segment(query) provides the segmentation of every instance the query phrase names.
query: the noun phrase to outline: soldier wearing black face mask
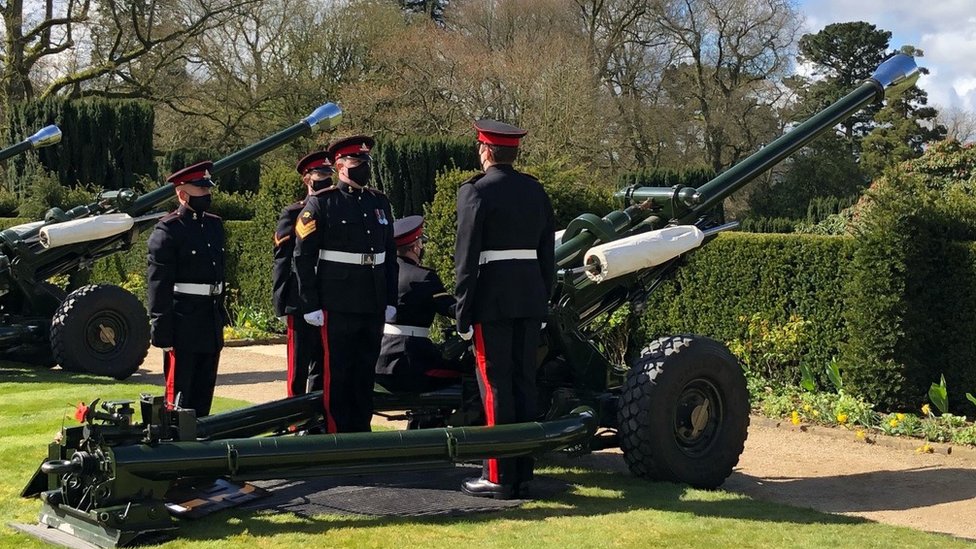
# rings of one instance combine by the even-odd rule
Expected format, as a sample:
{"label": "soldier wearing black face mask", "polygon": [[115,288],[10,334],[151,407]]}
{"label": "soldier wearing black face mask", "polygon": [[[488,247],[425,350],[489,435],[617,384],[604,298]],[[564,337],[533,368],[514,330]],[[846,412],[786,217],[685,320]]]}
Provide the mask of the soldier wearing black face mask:
{"label": "soldier wearing black face mask", "polygon": [[369,431],[372,414],[372,395],[375,365],[379,354],[384,322],[393,322],[396,314],[398,269],[393,234],[393,217],[389,201],[383,194],[366,187],[370,181],[370,152],[375,140],[364,135],[338,140],[327,148],[339,180],[337,184],[308,199],[296,222],[295,267],[302,313],[306,322],[319,328],[323,344],[323,402],[327,419],[326,428],[329,433]]}
{"label": "soldier wearing black face mask", "polygon": [[206,211],[210,207],[212,182],[209,175],[213,165],[208,161],[187,167],[172,174],[167,181],[173,184],[180,204],[177,210],[162,218],[153,230],[148,242],[148,297],[151,322],[151,343],[164,350],[165,397],[168,404],[195,409],[197,417],[208,416],[211,407],[220,353],[223,346],[223,328],[228,322],[223,302],[224,283],[224,232],[221,218]]}
{"label": "soldier wearing black face mask", "polygon": [[276,315],[285,321],[287,328],[287,396],[291,397],[322,389],[322,368],[323,352],[320,330],[303,319],[298,293],[298,285],[293,265],[293,258],[295,246],[295,224],[309,197],[316,196],[332,186],[333,169],[326,151],[317,151],[303,157],[295,166],[307,190],[307,198],[287,206],[282,210],[274,236],[273,298]]}

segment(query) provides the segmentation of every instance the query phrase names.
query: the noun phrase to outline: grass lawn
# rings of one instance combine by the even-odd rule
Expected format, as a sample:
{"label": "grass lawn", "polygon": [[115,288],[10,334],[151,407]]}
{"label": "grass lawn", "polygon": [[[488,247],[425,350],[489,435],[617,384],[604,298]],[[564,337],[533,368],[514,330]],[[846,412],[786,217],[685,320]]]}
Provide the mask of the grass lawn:
{"label": "grass lawn", "polygon": [[[549,547],[563,549],[583,547],[880,547],[971,547],[968,543],[943,536],[851,518],[756,501],[746,497],[719,491],[709,492],[668,484],[647,483],[626,475],[604,471],[544,464],[539,473],[566,480],[572,488],[554,499],[533,502],[517,509],[456,518],[379,518],[324,515],[310,519],[287,514],[224,512],[181,526],[179,537],[162,547],[212,548],[263,547],[451,547]],[[35,523],[39,502],[19,498],[19,493],[46,453],[46,444],[56,433],[76,402],[95,398],[135,398],[140,392],[158,390],[150,386],[35,369],[0,363],[0,529],[0,548],[45,547],[40,542],[9,529],[7,522]],[[215,407],[218,411],[238,407],[241,403],[219,398]]]}

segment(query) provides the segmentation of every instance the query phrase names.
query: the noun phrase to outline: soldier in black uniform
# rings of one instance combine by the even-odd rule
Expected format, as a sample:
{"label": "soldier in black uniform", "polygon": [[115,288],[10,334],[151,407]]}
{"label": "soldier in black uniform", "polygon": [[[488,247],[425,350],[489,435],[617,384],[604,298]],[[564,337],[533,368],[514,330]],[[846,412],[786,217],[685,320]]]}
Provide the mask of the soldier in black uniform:
{"label": "soldier in black uniform", "polygon": [[155,227],[148,241],[148,297],[151,322],[151,340],[153,345],[164,350],[164,368],[167,404],[195,409],[198,418],[209,414],[212,402],[220,353],[223,346],[223,328],[227,323],[227,315],[223,304],[224,286],[224,231],[221,218],[207,212],[211,202],[211,177],[212,162],[206,161],[185,168],[172,174],[167,180],[173,184],[180,204],[177,210],[162,218]]}
{"label": "soldier in black uniform", "polygon": [[302,314],[307,323],[320,327],[323,344],[323,398],[327,433],[370,431],[375,364],[379,353],[384,321],[394,321],[397,298],[397,264],[394,257],[393,217],[389,201],[381,192],[366,188],[371,178],[369,152],[375,142],[370,137],[356,136],[337,141],[327,149],[340,182],[310,199],[296,221],[295,263]]}
{"label": "soldier in black uniform", "polygon": [[397,250],[398,276],[398,295],[396,323],[385,323],[380,357],[376,365],[377,381],[391,391],[421,391],[431,389],[444,382],[455,382],[460,376],[460,371],[448,365],[428,336],[435,314],[454,317],[455,296],[447,293],[436,271],[421,266],[423,251],[423,216],[416,215],[397,220],[394,225],[394,233]]}
{"label": "soldier in black uniform", "polygon": [[[520,138],[528,132],[510,125],[490,120],[479,120],[475,124],[478,134],[479,157],[485,172],[461,184],[458,192],[457,213],[458,225],[455,258],[457,306],[456,310],[457,330],[464,339],[474,339],[477,374],[488,426],[534,420],[536,416],[536,364],[541,326],[548,310],[548,301],[554,281],[554,214],[549,198],[537,180],[514,169],[512,165],[517,156]],[[506,498],[518,495],[522,483],[532,480],[532,458],[485,460],[482,477],[465,480],[461,489],[470,495]]]}
{"label": "soldier in black uniform", "polygon": [[[322,390],[322,342],[320,330],[316,327],[306,323],[302,315],[298,294],[298,286],[293,267],[293,260],[295,245],[295,222],[308,200],[304,199],[283,208],[274,235],[273,301],[276,314],[279,318],[284,317],[287,328],[287,396],[291,397],[304,394],[309,391]],[[326,151],[318,151],[307,155],[298,161],[296,168],[308,190],[307,196],[314,196],[331,187],[333,170]]]}

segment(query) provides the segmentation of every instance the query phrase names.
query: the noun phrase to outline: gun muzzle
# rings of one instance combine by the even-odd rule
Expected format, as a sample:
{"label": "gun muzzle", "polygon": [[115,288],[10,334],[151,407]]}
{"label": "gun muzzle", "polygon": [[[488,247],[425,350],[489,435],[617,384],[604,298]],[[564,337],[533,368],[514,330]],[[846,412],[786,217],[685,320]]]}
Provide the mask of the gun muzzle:
{"label": "gun muzzle", "polygon": [[[878,66],[871,78],[883,88],[883,97],[890,97],[898,95],[916,83],[920,75],[920,71],[913,57],[900,53],[891,57]],[[879,95],[878,100],[883,99]]]}
{"label": "gun muzzle", "polygon": [[36,149],[46,147],[60,142],[62,137],[62,131],[55,125],[49,125],[36,132],[27,139],[30,143],[32,148]]}

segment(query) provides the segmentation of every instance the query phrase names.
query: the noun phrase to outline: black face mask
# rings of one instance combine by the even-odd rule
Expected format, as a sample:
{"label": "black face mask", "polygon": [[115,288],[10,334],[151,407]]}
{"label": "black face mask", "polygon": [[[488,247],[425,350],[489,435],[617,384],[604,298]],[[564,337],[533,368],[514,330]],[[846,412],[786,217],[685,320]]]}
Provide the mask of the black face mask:
{"label": "black face mask", "polygon": [[317,192],[326,189],[332,185],[332,180],[329,178],[319,180],[311,180],[310,187],[312,192]]}
{"label": "black face mask", "polygon": [[197,196],[189,196],[188,201],[188,206],[197,213],[203,213],[208,210],[212,202],[212,195],[208,194],[207,195]]}
{"label": "black face mask", "polygon": [[371,179],[371,165],[367,162],[363,162],[357,166],[347,168],[347,171],[349,179],[361,186],[367,186]]}

